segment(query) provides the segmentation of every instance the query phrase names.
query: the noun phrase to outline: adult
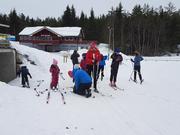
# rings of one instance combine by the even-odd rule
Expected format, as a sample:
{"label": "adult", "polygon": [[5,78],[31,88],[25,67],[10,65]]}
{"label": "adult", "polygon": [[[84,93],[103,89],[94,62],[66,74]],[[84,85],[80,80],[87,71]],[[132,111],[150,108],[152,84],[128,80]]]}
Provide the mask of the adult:
{"label": "adult", "polygon": [[100,59],[101,61],[101,56],[100,52],[96,46],[97,45],[96,42],[95,43],[94,41],[90,43],[90,45],[89,49],[86,54],[86,62],[87,72],[89,75],[90,77],[92,74],[93,78],[93,83],[94,91],[98,93],[99,91],[97,89],[97,70],[99,63]]}
{"label": "adult", "polygon": [[74,50],[73,54],[71,55],[71,59],[74,67],[75,64],[79,64],[78,57],[80,57],[80,56],[77,51],[78,50]]}
{"label": "adult", "polygon": [[91,96],[91,90],[90,88],[92,84],[92,80],[88,73],[85,71],[81,69],[80,68],[78,64],[75,64],[73,70],[73,78],[75,83],[74,87],[73,92],[77,94],[86,96],[87,98]]}

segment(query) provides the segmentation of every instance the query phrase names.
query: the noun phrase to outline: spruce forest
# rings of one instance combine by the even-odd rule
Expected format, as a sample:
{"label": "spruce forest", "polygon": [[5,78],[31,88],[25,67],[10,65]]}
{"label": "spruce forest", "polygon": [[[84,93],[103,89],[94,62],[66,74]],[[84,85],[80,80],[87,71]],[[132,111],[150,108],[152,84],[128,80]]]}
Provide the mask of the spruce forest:
{"label": "spruce forest", "polygon": [[16,9],[12,9],[9,14],[0,14],[0,23],[11,25],[9,29],[4,28],[0,28],[0,32],[15,35],[18,41],[18,33],[26,27],[39,26],[62,27],[68,27],[75,26],[82,27],[85,36],[85,40],[96,40],[100,43],[105,43],[110,44],[111,49],[118,47],[120,47],[122,52],[126,54],[133,54],[134,50],[138,50],[142,54],[148,56],[157,56],[162,55],[168,52],[178,53],[178,49],[177,47],[180,43],[180,9],[176,9],[173,3],[169,3],[165,8],[161,6],[157,8],[151,7],[146,4],[143,6],[137,5],[132,9],[131,13],[126,11],[121,3],[117,7],[110,9],[108,15],[101,15],[96,17],[93,9],[91,9],[89,18],[82,10],[80,16],[76,16],[76,11],[73,5],[71,6],[67,6],[63,14],[58,18],[48,17],[44,19],[37,18],[35,19],[25,15],[22,13],[17,13]]}

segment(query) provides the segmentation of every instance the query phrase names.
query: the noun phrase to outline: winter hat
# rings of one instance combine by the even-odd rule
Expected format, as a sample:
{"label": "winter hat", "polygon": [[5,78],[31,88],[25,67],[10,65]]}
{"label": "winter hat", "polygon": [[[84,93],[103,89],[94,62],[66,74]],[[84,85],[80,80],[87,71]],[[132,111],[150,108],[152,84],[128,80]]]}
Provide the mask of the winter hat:
{"label": "winter hat", "polygon": [[55,59],[53,59],[53,65],[57,65],[58,63],[59,62]]}
{"label": "winter hat", "polygon": [[77,53],[77,50],[74,50],[74,53]]}
{"label": "winter hat", "polygon": [[97,43],[94,41],[93,40],[90,44],[90,48],[96,48]]}
{"label": "winter hat", "polygon": [[79,69],[80,68],[79,64],[75,64],[73,68],[75,69]]}
{"label": "winter hat", "polygon": [[84,58],[86,58],[86,53],[83,53],[82,56]]}
{"label": "winter hat", "polygon": [[119,53],[120,53],[120,48],[115,48],[114,52]]}
{"label": "winter hat", "polygon": [[141,54],[137,51],[134,51],[134,54],[139,55]]}

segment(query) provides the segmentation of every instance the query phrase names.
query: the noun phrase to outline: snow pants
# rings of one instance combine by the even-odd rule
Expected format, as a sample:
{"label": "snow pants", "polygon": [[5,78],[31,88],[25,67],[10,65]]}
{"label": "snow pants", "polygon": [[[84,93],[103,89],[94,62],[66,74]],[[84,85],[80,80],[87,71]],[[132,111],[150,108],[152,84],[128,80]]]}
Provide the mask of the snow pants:
{"label": "snow pants", "polygon": [[87,65],[87,73],[91,76],[92,74],[93,78],[93,85],[94,89],[97,89],[97,65]]}
{"label": "snow pants", "polygon": [[113,82],[115,83],[117,79],[118,68],[111,68],[110,82],[114,81]]}
{"label": "snow pants", "polygon": [[142,82],[142,76],[140,70],[140,66],[134,66],[134,81],[136,81],[136,74],[138,71],[139,78]]}
{"label": "snow pants", "polygon": [[90,88],[92,84],[93,83],[80,83],[79,87],[76,91],[76,87],[74,85],[73,92],[80,95],[85,95],[85,90],[90,90]]}

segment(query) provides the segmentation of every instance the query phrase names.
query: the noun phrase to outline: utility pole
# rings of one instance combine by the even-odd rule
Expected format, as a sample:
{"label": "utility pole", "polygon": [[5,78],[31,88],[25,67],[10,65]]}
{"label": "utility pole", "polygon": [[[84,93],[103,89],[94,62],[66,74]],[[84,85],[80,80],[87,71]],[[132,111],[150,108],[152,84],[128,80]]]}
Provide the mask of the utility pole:
{"label": "utility pole", "polygon": [[115,11],[113,9],[110,11],[109,12],[111,19],[111,34],[113,35],[109,35],[112,37],[112,50],[116,49],[115,48],[115,42],[114,33],[115,23],[114,25],[115,21]]}
{"label": "utility pole", "polygon": [[0,25],[2,27],[4,27],[9,28],[10,26],[9,25],[1,24]]}
{"label": "utility pole", "polygon": [[108,26],[109,34],[109,41],[108,54],[108,60],[110,56],[110,52],[111,40],[111,30],[112,30],[111,26]]}

